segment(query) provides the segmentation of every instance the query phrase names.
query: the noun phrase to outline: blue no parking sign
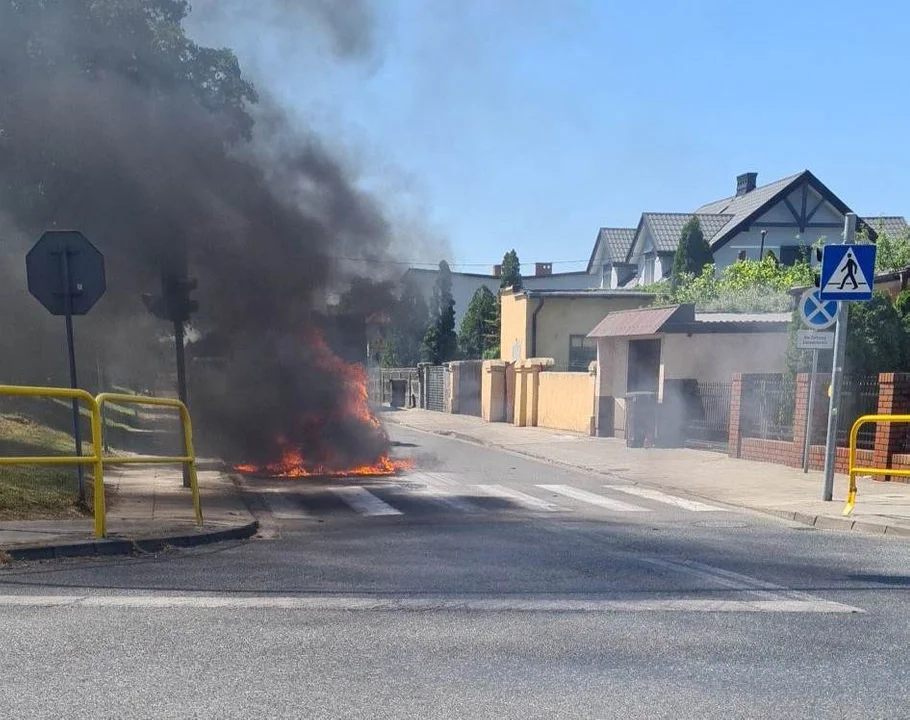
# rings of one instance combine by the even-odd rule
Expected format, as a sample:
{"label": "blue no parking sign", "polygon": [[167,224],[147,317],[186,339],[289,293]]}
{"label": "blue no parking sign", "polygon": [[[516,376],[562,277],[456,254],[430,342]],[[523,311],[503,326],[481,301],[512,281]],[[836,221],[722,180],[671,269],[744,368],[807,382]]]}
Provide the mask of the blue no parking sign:
{"label": "blue no parking sign", "polygon": [[813,288],[805,291],[800,300],[798,309],[800,317],[804,325],[813,330],[824,330],[832,326],[836,321],[839,308],[839,302],[821,299],[819,288]]}

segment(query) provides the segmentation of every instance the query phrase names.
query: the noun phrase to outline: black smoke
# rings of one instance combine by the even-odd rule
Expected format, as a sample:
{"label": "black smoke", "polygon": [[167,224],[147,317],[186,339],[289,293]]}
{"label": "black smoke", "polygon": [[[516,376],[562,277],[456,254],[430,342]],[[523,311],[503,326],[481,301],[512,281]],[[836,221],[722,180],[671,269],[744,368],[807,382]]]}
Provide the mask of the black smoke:
{"label": "black smoke", "polygon": [[[191,368],[191,404],[197,425],[222,458],[255,462],[274,461],[284,439],[312,459],[341,464],[368,461],[384,450],[384,440],[372,425],[345,417],[348,382],[322,355],[316,339],[328,289],[343,281],[336,257],[383,259],[390,246],[390,228],[379,206],[359,189],[344,165],[310,132],[289,122],[285,113],[247,84],[230,52],[197,47],[176,30],[188,7],[178,0],[0,0],[0,278],[4,317],[0,354],[0,381],[66,381],[59,325],[25,295],[21,266],[27,246],[47,228],[78,228],[106,254],[109,293],[77,327],[83,375],[94,362],[113,368],[129,383],[128,374],[146,377],[161,365],[164,324],[150,317],[141,304],[140,293],[158,290],[162,268],[185,267],[199,282],[200,310],[193,324],[202,335],[220,338],[220,362]],[[341,37],[352,43],[360,36],[352,27]]]}

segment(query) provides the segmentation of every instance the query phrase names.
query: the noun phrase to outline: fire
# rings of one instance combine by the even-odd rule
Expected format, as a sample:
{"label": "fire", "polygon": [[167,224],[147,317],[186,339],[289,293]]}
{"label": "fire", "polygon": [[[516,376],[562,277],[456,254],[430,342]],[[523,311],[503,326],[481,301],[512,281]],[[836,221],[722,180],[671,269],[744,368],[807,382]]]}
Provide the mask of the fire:
{"label": "fire", "polygon": [[[303,451],[285,437],[279,437],[276,441],[280,456],[278,460],[263,465],[243,464],[233,467],[239,472],[289,478],[371,476],[392,475],[413,465],[409,460],[392,459],[386,450],[366,464],[347,466],[330,447],[319,447],[319,457],[306,457]],[[321,334],[314,330],[309,334],[307,341],[314,365],[343,379],[344,394],[335,417],[301,416],[301,426],[307,428],[307,436],[320,437],[327,425],[334,423],[361,423],[374,433],[382,433],[381,424],[370,408],[366,372],[363,367],[345,362],[331,351]]]}

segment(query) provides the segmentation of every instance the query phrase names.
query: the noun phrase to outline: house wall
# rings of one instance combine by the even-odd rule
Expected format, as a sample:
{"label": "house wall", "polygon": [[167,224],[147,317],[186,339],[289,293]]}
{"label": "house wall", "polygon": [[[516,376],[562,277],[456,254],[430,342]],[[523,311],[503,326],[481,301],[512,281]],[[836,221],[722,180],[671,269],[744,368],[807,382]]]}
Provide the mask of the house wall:
{"label": "house wall", "polygon": [[596,376],[597,433],[601,436],[613,436],[621,438],[625,436],[626,400],[623,398],[627,391],[628,357],[629,341],[625,338],[607,338],[597,340],[598,361]]}
{"label": "house wall", "polygon": [[559,273],[547,276],[531,276],[522,278],[522,283],[525,289],[568,290],[600,288],[601,283],[599,274],[590,275],[586,272],[574,272],[572,273]]}
{"label": "house wall", "polygon": [[587,373],[551,372],[544,371],[539,374],[537,393],[537,426],[565,430],[589,434],[593,433],[594,423],[595,375]]}
{"label": "house wall", "polygon": [[529,344],[530,322],[529,314],[532,308],[537,306],[538,300],[530,300],[524,295],[515,295],[507,291],[502,294],[501,299],[500,356],[502,360],[513,361],[527,358]]}
{"label": "house wall", "polygon": [[682,334],[667,334],[663,336],[661,351],[662,378],[667,379],[695,379],[706,382],[713,381],[730,382],[733,372],[750,373],[783,372],[786,365],[785,359],[788,341],[787,332],[769,333],[703,333],[690,335]]}
{"label": "house wall", "polygon": [[[557,368],[568,368],[570,335],[586,335],[610,312],[647,306],[651,302],[651,298],[625,298],[621,297],[599,298],[547,298],[537,317],[536,357],[553,358]],[[529,326],[538,299],[531,299],[528,317]],[[530,357],[531,350],[528,344],[527,354],[523,357]],[[530,344],[530,329],[527,340]]]}
{"label": "house wall", "polygon": [[[753,222],[781,222],[792,223],[793,227],[771,228],[751,227],[733,237],[728,243],[714,253],[716,267],[718,271],[737,261],[740,251],[745,250],[749,259],[758,259],[761,249],[761,229],[766,230],[764,248],[766,253],[771,249],[779,258],[781,245],[800,245],[811,246],[822,239],[829,243],[840,243],[844,218],[833,206],[826,202],[820,207],[812,218],[811,223],[838,223],[838,228],[807,228],[801,233],[790,211],[782,200]],[[802,191],[798,188],[788,198],[796,210],[800,213],[802,202]],[[811,211],[820,199],[820,195],[810,188],[807,198],[807,212]],[[814,255],[810,261],[815,264]]]}

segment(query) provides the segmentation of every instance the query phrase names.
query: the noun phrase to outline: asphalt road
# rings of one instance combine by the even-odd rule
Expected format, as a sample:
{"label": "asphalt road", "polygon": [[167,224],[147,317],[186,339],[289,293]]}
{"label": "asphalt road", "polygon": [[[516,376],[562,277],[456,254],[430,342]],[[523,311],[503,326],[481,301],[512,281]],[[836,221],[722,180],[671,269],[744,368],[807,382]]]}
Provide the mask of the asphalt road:
{"label": "asphalt road", "polygon": [[398,480],[322,482],[251,480],[246,485],[266,521],[265,538],[152,557],[17,565],[0,571],[0,674],[0,716],[37,718],[251,718],[677,718],[910,717],[907,647],[910,636],[910,544],[898,538],[816,530],[749,513],[623,486],[621,480],[570,471],[457,441],[393,428],[398,452],[414,457],[415,467]]}

